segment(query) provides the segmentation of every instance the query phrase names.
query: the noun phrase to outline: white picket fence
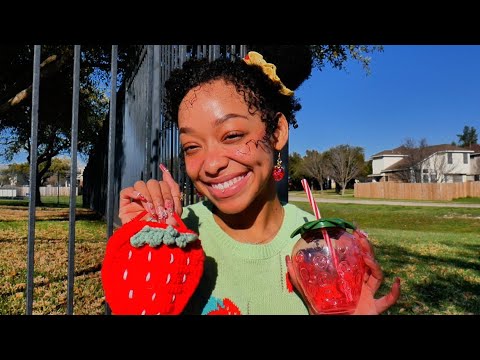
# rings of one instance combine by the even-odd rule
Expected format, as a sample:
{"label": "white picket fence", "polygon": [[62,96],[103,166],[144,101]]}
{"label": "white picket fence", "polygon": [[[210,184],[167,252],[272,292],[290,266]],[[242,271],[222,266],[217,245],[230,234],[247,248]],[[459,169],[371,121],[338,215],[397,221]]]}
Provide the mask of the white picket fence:
{"label": "white picket fence", "polygon": [[[40,189],[40,196],[70,196],[70,187],[59,187],[47,186],[49,187],[41,186]],[[7,197],[11,198],[20,197],[25,197],[29,196],[29,192],[30,188],[26,186],[22,187],[3,189],[0,188],[0,197]],[[77,186],[75,194],[78,195],[78,188]]]}

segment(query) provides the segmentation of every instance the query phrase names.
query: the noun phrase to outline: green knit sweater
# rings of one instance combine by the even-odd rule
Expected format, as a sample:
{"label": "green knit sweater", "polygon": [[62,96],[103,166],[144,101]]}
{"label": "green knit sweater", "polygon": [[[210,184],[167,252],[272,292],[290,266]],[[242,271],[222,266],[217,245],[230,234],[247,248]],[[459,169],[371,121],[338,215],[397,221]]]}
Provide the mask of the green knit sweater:
{"label": "green knit sweater", "polygon": [[211,210],[212,206],[210,202],[203,201],[184,208],[182,219],[189,228],[198,233],[206,256],[204,271],[201,281],[185,310],[185,314],[309,314],[300,297],[294,292],[289,291],[286,282],[286,270],[285,255],[290,255],[293,246],[299,237],[290,238],[291,233],[302,224],[315,219],[313,215],[300,209],[292,204],[284,204],[285,214],[283,223],[277,235],[271,242],[261,245],[256,245],[241,243],[234,240],[219,227],[214,220]]}

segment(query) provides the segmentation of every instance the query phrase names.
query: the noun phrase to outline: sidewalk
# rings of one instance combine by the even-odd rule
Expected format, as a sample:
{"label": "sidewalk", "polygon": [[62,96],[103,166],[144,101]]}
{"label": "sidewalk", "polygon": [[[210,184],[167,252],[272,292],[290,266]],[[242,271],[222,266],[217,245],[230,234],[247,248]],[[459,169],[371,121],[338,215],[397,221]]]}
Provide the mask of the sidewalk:
{"label": "sidewalk", "polygon": [[[384,200],[373,200],[351,199],[324,198],[323,198],[315,198],[316,203],[348,203],[357,204],[380,205],[386,205],[409,206],[419,206],[442,207],[472,208],[480,208],[480,204],[467,204],[448,202],[444,202],[410,201],[404,201],[398,200],[394,201]],[[291,196],[289,193],[288,201],[303,201],[307,202],[308,200],[306,196]]]}

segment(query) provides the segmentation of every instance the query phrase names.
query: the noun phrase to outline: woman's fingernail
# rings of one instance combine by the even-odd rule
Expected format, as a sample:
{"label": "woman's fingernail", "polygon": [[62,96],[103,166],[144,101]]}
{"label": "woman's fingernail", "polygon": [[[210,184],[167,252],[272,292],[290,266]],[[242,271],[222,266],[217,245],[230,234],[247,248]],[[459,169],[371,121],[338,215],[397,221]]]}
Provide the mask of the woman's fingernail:
{"label": "woman's fingernail", "polygon": [[162,206],[157,206],[156,211],[157,214],[160,219],[162,218],[162,214],[166,211],[165,210]]}
{"label": "woman's fingernail", "polygon": [[140,199],[142,201],[146,202],[147,200],[140,192],[136,191],[133,194],[133,195],[136,199]]}
{"label": "woman's fingernail", "polygon": [[165,203],[165,207],[167,211],[171,214],[173,213],[173,202],[170,200],[166,200]]}
{"label": "woman's fingernail", "polygon": [[154,206],[152,203],[148,202],[146,203],[148,210],[152,216],[153,217],[157,219],[158,219],[158,216],[155,211]]}
{"label": "woman's fingernail", "polygon": [[158,206],[157,209],[157,213],[158,217],[160,220],[164,220],[168,218],[168,214],[162,206]]}
{"label": "woman's fingernail", "polygon": [[162,171],[166,172],[170,171],[162,164],[159,165],[159,166]]}

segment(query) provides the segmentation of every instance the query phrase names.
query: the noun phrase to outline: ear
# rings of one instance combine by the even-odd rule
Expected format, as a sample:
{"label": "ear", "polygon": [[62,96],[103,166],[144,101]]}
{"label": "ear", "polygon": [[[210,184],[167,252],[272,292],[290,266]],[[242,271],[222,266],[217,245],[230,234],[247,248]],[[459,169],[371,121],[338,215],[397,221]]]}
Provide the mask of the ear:
{"label": "ear", "polygon": [[275,150],[280,151],[286,144],[288,140],[289,132],[289,125],[287,120],[284,114],[279,112],[276,117],[278,118],[277,126],[273,134],[273,145]]}

